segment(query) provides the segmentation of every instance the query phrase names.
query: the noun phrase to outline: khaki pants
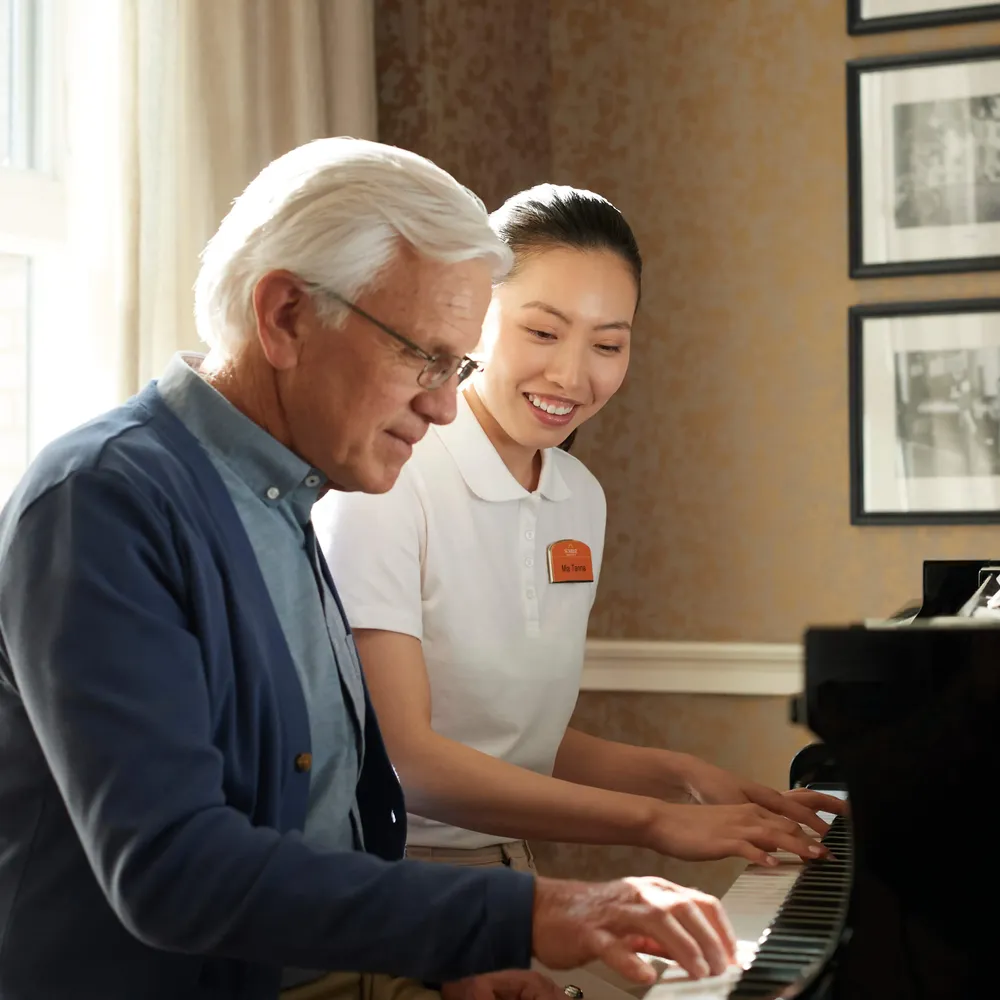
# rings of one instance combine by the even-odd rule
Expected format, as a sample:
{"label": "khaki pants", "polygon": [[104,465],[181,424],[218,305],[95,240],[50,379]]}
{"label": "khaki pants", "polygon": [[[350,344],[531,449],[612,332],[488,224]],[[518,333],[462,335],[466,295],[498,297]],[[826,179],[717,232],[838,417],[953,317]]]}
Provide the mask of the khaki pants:
{"label": "khaki pants", "polygon": [[518,841],[472,849],[406,846],[405,855],[408,859],[466,866],[506,866],[514,870],[538,875],[533,856],[526,842]]}
{"label": "khaki pants", "polygon": [[441,1000],[439,992],[428,989],[414,980],[390,977],[385,975],[375,975],[344,972],[328,973],[316,981],[282,991],[280,995],[281,1000]]}

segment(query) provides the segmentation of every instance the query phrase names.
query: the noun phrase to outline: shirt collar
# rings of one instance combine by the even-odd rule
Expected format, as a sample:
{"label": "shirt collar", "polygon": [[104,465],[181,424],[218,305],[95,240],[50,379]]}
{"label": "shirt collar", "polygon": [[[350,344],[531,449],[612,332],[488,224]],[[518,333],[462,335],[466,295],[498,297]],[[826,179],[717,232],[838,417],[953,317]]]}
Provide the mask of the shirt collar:
{"label": "shirt collar", "polygon": [[[463,392],[459,391],[456,417],[450,424],[437,426],[435,431],[455,462],[468,488],[482,500],[496,502],[524,499],[531,495],[512,475],[495,449],[471,408]],[[571,493],[558,467],[554,449],[542,449],[542,466],[537,493],[551,501],[561,501],[570,497]]]}
{"label": "shirt collar", "polygon": [[207,450],[228,465],[266,506],[291,505],[297,521],[304,524],[309,520],[311,509],[327,479],[322,473],[305,462],[236,408],[198,373],[205,356],[197,353],[176,353],[157,382],[157,390],[168,406]]}

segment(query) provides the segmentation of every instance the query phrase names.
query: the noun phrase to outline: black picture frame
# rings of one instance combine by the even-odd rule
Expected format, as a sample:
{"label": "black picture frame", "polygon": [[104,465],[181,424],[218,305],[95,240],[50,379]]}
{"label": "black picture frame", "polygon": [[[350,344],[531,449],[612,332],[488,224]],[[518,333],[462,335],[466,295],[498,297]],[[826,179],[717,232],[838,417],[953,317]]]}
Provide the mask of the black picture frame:
{"label": "black picture frame", "polygon": [[[996,507],[971,507],[967,509],[925,507],[905,510],[869,509],[866,503],[866,436],[870,440],[876,437],[869,422],[866,435],[866,417],[870,411],[865,396],[866,371],[865,358],[870,346],[865,343],[865,325],[868,320],[967,316],[971,314],[996,314],[996,344],[985,348],[965,349],[944,343],[941,354],[991,352],[994,369],[1000,373],[1000,298],[973,298],[854,305],[848,309],[848,380],[850,491],[850,523],[857,526],[924,525],[969,525],[1000,524],[1000,419],[992,442],[998,453],[992,463],[997,474],[988,477],[997,490]],[[891,378],[892,447],[905,450],[899,431],[901,419],[897,385],[898,363],[895,358]],[[908,482],[932,482],[934,477],[913,477]],[[995,398],[1000,410],[1000,387]],[[981,477],[968,477],[972,481],[981,482]],[[947,477],[950,485],[956,477]]]}
{"label": "black picture frame", "polygon": [[976,6],[958,5],[948,10],[933,10],[907,14],[864,18],[862,14],[862,0],[847,0],[847,30],[850,35],[860,35],[934,27],[1000,19],[1000,3]]}
{"label": "black picture frame", "polygon": [[[931,274],[1000,270],[1000,244],[994,251],[966,256],[928,256],[919,258],[875,261],[865,259],[865,202],[864,177],[867,166],[870,174],[872,164],[866,164],[863,137],[862,107],[862,80],[867,74],[892,73],[899,70],[945,67],[951,65],[973,64],[988,61],[997,63],[998,84],[996,94],[1000,96],[1000,45],[923,53],[861,58],[849,61],[846,66],[848,184],[849,276],[856,279]],[[995,97],[992,93],[986,96],[972,95],[957,100],[989,100]],[[954,103],[954,98],[926,103]],[[877,134],[884,135],[885,129],[880,127]],[[889,196],[895,199],[895,190]]]}

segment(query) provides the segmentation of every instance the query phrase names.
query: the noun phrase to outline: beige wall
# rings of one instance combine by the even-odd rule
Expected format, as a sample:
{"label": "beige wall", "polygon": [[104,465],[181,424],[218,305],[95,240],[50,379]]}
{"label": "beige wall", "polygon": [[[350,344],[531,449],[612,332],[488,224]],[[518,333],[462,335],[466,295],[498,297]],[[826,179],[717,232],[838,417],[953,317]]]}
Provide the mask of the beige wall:
{"label": "beige wall", "polygon": [[434,160],[481,196],[491,211],[512,193],[549,178],[551,167],[549,109],[551,81],[549,41],[549,3],[545,0],[376,0],[376,37],[379,84],[379,131],[381,140],[416,151]]}
{"label": "beige wall", "polygon": [[[845,33],[845,0],[557,0],[548,3],[422,2],[412,9],[408,30],[434,42],[401,63],[400,0],[383,0],[380,55],[383,138],[425,151],[482,193],[489,204],[521,185],[545,178],[594,188],[614,200],[631,220],[646,258],[646,277],[630,375],[621,393],[579,436],[577,452],[603,482],[609,506],[606,558],[591,633],[600,636],[682,640],[797,641],[808,622],[843,621],[886,613],[919,593],[922,558],[997,555],[1000,532],[991,527],[859,528],[849,524],[846,310],[851,303],[990,294],[1000,291],[996,273],[853,282],[847,278],[847,210],[844,63],[858,56],[1000,43],[1000,23],[852,38]],[[771,784],[784,782],[790,756],[809,736],[787,724],[785,699],[583,693],[574,724],[606,737],[689,750]],[[642,851],[561,847],[539,848],[543,869],[597,875],[630,870],[659,871],[718,888],[721,873],[663,862]],[[424,89],[397,83],[405,75],[431,81]]]}
{"label": "beige wall", "polygon": [[699,2],[551,0],[553,177],[595,187],[618,203],[632,221],[649,264],[628,386],[581,436],[579,452],[604,484],[609,504],[608,552],[593,627],[594,634],[664,639],[795,641],[808,621],[854,619],[888,612],[919,593],[922,558],[991,555],[1000,550],[998,528],[859,528],[849,524],[846,310],[856,302],[996,294],[1000,287],[996,273],[851,282],[847,276],[845,61],[856,56],[1000,43],[1000,23],[852,38],[845,33],[844,0],[703,0]]}

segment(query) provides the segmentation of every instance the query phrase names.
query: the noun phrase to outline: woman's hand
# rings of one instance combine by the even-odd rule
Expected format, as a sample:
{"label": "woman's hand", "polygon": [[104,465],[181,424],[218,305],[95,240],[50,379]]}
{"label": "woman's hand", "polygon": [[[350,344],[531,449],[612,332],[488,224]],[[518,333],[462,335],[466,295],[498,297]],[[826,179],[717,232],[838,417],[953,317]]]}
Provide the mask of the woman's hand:
{"label": "woman's hand", "polygon": [[643,845],[662,854],[692,861],[717,860],[729,857],[742,857],[754,864],[773,865],[778,863],[771,852],[786,851],[807,860],[828,856],[829,851],[806,833],[798,822],[751,802],[738,805],[679,805],[655,801],[642,838]]}
{"label": "woman's hand", "polygon": [[758,783],[747,780],[695,757],[686,757],[680,770],[688,793],[695,801],[704,805],[731,805],[754,804],[776,814],[808,827],[821,836],[830,828],[817,814],[821,812],[843,815],[848,811],[847,803],[842,799],[807,789],[796,789],[783,793]]}

